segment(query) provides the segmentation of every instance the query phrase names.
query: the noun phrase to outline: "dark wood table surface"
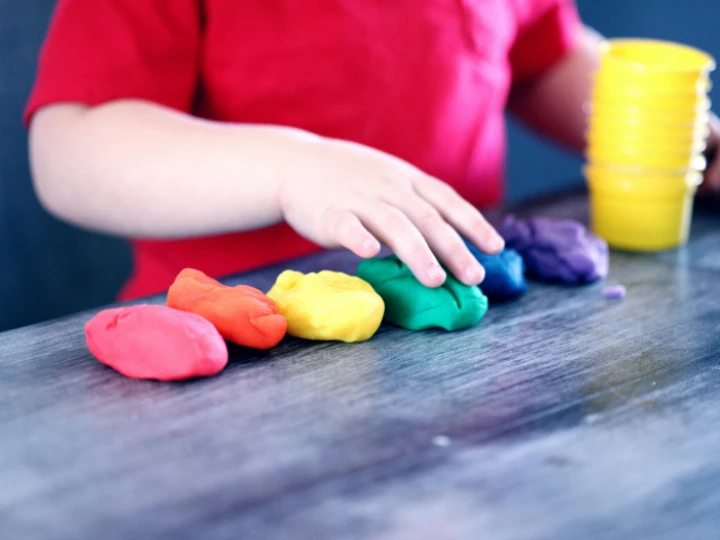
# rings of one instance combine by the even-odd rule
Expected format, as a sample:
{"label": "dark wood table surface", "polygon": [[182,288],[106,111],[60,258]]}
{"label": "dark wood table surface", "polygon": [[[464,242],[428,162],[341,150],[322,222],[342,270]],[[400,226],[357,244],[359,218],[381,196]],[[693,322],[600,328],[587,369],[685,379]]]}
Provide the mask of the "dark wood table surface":
{"label": "dark wood table surface", "polygon": [[[129,380],[96,362],[85,349],[83,325],[91,313],[0,334],[0,537],[4,539],[217,539],[423,539],[586,539],[591,538],[720,539],[720,210],[697,208],[690,245],[680,251],[649,255],[612,253],[609,283],[623,283],[629,292],[624,302],[603,299],[601,283],[579,288],[533,284],[521,300],[492,308],[478,327],[460,332],[429,331],[418,333],[385,327],[370,341],[362,344],[312,343],[289,339],[268,354],[234,350],[230,366],[218,377],[176,384]],[[573,195],[526,207],[521,213],[586,219],[585,196]],[[353,272],[358,259],[335,251],[294,262],[288,266],[308,271],[328,268]],[[267,290],[285,264],[233,279]]]}

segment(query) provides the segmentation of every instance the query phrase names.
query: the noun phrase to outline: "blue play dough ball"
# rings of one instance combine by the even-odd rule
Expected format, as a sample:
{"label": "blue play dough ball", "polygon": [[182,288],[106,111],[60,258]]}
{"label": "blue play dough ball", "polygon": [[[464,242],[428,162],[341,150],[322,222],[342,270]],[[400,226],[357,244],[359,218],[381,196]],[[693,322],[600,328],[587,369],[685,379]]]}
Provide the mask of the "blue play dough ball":
{"label": "blue play dough ball", "polygon": [[514,250],[507,248],[497,255],[487,255],[466,240],[465,242],[471,252],[485,269],[486,277],[479,286],[481,290],[490,300],[501,301],[509,300],[518,297],[526,291],[525,268],[522,257]]}

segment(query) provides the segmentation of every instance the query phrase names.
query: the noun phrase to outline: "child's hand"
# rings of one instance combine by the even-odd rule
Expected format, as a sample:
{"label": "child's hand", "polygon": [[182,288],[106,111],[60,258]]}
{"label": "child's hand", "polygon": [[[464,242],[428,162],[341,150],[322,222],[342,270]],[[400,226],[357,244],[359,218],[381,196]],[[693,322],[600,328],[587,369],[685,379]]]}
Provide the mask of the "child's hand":
{"label": "child's hand", "polygon": [[408,265],[420,282],[431,287],[442,285],[446,276],[435,255],[446,265],[459,280],[469,285],[477,285],[484,277],[484,270],[463,243],[460,233],[485,252],[493,254],[503,250],[504,241],[476,209],[446,184],[391,156],[357,144],[318,138],[308,143],[303,156],[294,156],[301,165],[293,177],[285,179],[280,187],[279,200],[284,218],[299,233],[326,248],[345,247],[362,257],[372,257],[378,254],[381,241]]}
{"label": "child's hand", "polygon": [[717,193],[720,192],[720,120],[715,114],[711,114],[709,126],[710,126],[710,133],[708,138],[706,154],[708,157],[708,165],[704,175],[703,190]]}

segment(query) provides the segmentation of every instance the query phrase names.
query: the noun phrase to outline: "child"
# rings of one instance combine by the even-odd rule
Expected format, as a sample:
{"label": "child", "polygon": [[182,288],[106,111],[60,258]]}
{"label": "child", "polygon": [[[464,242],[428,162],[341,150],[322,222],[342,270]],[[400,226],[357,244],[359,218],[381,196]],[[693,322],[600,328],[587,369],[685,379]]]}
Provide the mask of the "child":
{"label": "child", "polygon": [[326,248],[344,246],[363,258],[376,255],[382,242],[396,253],[426,286],[440,286],[446,275],[439,261],[467,285],[480,283],[484,271],[461,242],[461,233],[488,254],[502,250],[503,241],[475,208],[497,204],[501,199],[504,150],[503,112],[507,105],[546,135],[581,150],[585,123],[583,109],[596,59],[597,36],[583,27],[571,0],[60,0],[40,59],[37,81],[24,116],[30,131],[32,173],[39,198],[50,212],[78,226],[132,238],[135,271],[120,296],[125,300],[164,291],[183,267],[196,267],[217,278]]}

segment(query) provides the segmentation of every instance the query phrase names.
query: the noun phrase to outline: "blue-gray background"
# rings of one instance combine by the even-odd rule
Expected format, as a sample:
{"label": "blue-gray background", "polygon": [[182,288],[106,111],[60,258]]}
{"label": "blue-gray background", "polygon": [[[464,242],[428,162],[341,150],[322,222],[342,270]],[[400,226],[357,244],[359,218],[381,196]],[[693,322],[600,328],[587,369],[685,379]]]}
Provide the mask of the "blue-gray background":
{"label": "blue-gray background", "polygon": [[[0,330],[35,322],[110,302],[130,269],[129,254],[124,243],[73,229],[50,218],[39,208],[30,185],[27,158],[26,135],[21,123],[20,115],[32,83],[37,55],[55,0],[0,0]],[[607,36],[643,36],[681,41],[701,48],[720,58],[720,1],[710,0],[578,0],[578,6],[585,21]],[[511,120],[508,165],[508,198],[511,202],[552,192],[579,184],[580,160],[536,138]],[[712,99],[717,99],[715,88]]]}

